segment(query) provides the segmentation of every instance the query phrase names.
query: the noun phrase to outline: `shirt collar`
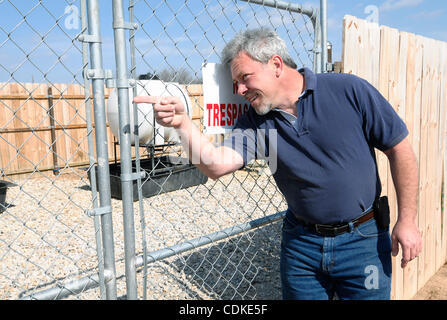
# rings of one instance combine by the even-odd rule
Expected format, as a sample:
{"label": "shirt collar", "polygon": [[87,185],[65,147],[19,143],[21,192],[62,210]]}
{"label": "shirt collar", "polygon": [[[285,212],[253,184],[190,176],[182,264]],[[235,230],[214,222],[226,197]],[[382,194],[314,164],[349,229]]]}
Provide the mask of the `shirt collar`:
{"label": "shirt collar", "polygon": [[305,89],[303,93],[307,92],[309,90],[315,91],[316,89],[317,82],[317,78],[315,74],[309,69],[305,67],[298,70],[298,72],[304,76],[305,82]]}
{"label": "shirt collar", "polygon": [[[315,91],[317,82],[317,78],[315,74],[309,69],[305,67],[304,68],[298,69],[298,72],[304,76],[305,82],[305,88],[301,95],[300,94],[300,98],[304,96],[308,91]],[[273,108],[272,111],[281,111],[283,110],[277,108]]]}

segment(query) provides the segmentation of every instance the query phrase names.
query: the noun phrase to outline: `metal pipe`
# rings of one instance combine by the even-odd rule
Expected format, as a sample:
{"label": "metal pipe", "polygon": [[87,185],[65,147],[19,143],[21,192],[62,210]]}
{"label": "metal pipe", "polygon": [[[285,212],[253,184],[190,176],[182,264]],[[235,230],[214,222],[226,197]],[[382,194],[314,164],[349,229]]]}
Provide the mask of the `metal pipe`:
{"label": "metal pipe", "polygon": [[257,4],[266,6],[298,13],[306,15],[309,17],[313,25],[314,31],[314,43],[313,54],[314,52],[313,71],[316,73],[322,73],[322,58],[321,56],[322,46],[320,17],[319,10],[311,7],[304,7],[300,4],[290,3],[281,1],[271,0],[239,0],[245,2]]}
{"label": "metal pipe", "polygon": [[[115,50],[116,72],[116,87],[118,94],[119,124],[121,168],[121,177],[132,175],[131,140],[130,116],[129,107],[129,78],[127,68],[126,43],[125,26],[123,4],[123,0],[113,0],[113,21]],[[129,300],[137,300],[137,287],[135,263],[135,236],[133,202],[133,180],[127,179],[121,179],[123,214],[125,252],[125,264],[127,296]]]}
{"label": "metal pipe", "polygon": [[[152,263],[184,252],[204,246],[213,242],[221,240],[259,227],[275,222],[284,218],[286,211],[282,211],[275,214],[238,225],[231,227],[206,235],[172,246],[161,249],[147,254],[148,258],[147,262]],[[143,256],[139,256],[136,260],[136,266],[141,267],[144,263]]]}
{"label": "metal pipe", "polygon": [[[237,235],[241,233],[249,231],[280,220],[285,217],[286,211],[282,211],[269,216],[260,218],[252,221],[231,227],[206,235],[172,246],[146,254],[148,257],[146,263],[151,263],[162,260],[181,253],[207,245],[213,242]],[[97,273],[65,284],[62,288],[52,288],[21,298],[21,300],[29,300],[33,299],[44,300],[61,299],[71,295],[80,293],[86,290],[98,286]],[[137,256],[135,267],[138,268],[145,264],[145,255]],[[106,280],[110,281],[113,274],[105,273]]]}
{"label": "metal pipe", "polygon": [[54,111],[53,96],[52,87],[48,87],[47,91],[48,99],[48,112],[50,124],[50,130],[51,142],[50,149],[52,153],[53,163],[53,174],[55,174],[56,175],[59,171],[57,152],[56,136],[55,127],[55,116]]}
{"label": "metal pipe", "polygon": [[[137,182],[138,198],[141,229],[142,235],[141,234],[144,261],[146,261],[147,252],[146,233],[146,224],[145,220],[141,178],[137,178]],[[134,135],[135,155],[135,162],[136,172],[141,172],[140,160],[138,115],[138,106],[135,102],[133,105],[134,126],[133,130]],[[135,42],[135,29],[131,29],[129,38],[131,61],[131,75],[134,80],[137,80],[136,69],[136,60],[135,53],[136,49]],[[147,300],[147,263],[144,263],[143,270],[143,300]],[[129,0],[129,20],[132,25],[134,21],[134,0]],[[137,86],[134,86],[133,91],[135,97],[137,94]]]}
{"label": "metal pipe", "polygon": [[[94,112],[96,146],[98,177],[98,187],[100,195],[100,207],[111,207],[111,199],[110,178],[106,121],[104,91],[105,79],[100,77],[94,77],[92,80]],[[106,292],[106,299],[111,300],[116,300],[117,296],[114,246],[112,213],[101,215],[102,237],[104,256],[104,271],[111,275],[105,284]],[[90,51],[90,61],[92,70],[99,70],[103,71],[102,50],[100,35],[99,5],[97,0],[88,0],[87,4],[88,26],[89,34],[94,36],[96,40],[89,43]]]}
{"label": "metal pipe", "polygon": [[[83,69],[84,87],[87,136],[88,143],[89,157],[90,178],[92,197],[93,208],[98,208],[98,198],[96,180],[94,152],[93,135],[93,127],[90,102],[91,96],[90,85],[87,78],[88,62],[88,44],[84,41],[82,45]],[[98,268],[99,272],[98,277],[100,289],[100,299],[105,300],[105,289],[104,266],[102,244],[100,226],[101,228],[99,215],[93,218],[94,222],[95,238],[96,250],[98,261]],[[81,26],[82,34],[86,34],[87,28],[86,0],[81,0]]]}
{"label": "metal pipe", "polygon": [[311,19],[315,19],[316,15],[316,12],[314,8],[308,7],[304,7],[300,4],[290,3],[282,1],[270,0],[239,0],[241,1],[267,6],[279,9],[286,10],[293,12],[301,13],[306,15],[310,17]]}
{"label": "metal pipe", "polygon": [[332,44],[329,40],[328,43],[328,47],[327,45],[328,53],[328,63],[331,64],[332,64]]}
{"label": "metal pipe", "polygon": [[320,18],[318,14],[315,22],[314,25],[314,46],[313,51],[314,53],[313,70],[316,73],[321,73],[322,69],[321,62],[321,29]]}
{"label": "metal pipe", "polygon": [[321,33],[321,56],[322,72],[327,72],[328,68],[328,62],[327,31],[327,0],[320,0],[320,11]]}
{"label": "metal pipe", "polygon": [[21,298],[18,300],[58,300],[63,299],[72,295],[81,293],[85,291],[96,287],[100,284],[102,280],[100,278],[104,277],[106,281],[110,282],[114,280],[114,274],[110,273],[106,273],[102,276],[97,275],[99,274],[95,274],[79,279],[75,280],[65,284],[46,290],[41,291]]}

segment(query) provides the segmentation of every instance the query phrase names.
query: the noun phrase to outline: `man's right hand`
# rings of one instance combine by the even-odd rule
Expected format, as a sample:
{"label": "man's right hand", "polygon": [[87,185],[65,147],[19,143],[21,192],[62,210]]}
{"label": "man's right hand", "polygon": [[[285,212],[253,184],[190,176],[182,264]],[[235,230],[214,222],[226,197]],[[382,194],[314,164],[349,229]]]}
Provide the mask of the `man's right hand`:
{"label": "man's right hand", "polygon": [[215,147],[210,141],[208,137],[201,133],[201,132],[190,119],[181,100],[178,97],[138,96],[134,98],[134,103],[144,103],[153,104],[153,106],[156,122],[163,126],[176,128],[179,134],[183,147],[192,163],[210,178],[215,179],[241,168],[244,164],[242,156],[234,150],[225,146]]}
{"label": "man's right hand", "polygon": [[144,103],[153,104],[156,122],[165,127],[169,127],[178,128],[182,125],[184,121],[188,116],[186,112],[185,113],[185,108],[180,98],[173,96],[162,97],[156,96],[136,96],[134,99],[134,103]]}

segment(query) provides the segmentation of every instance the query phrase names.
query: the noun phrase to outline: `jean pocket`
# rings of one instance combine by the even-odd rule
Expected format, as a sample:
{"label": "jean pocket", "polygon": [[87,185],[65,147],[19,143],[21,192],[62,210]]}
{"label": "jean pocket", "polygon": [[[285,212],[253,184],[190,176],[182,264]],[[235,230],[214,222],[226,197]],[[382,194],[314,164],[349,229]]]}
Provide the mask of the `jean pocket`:
{"label": "jean pocket", "polygon": [[389,227],[383,228],[378,228],[376,221],[372,218],[371,220],[361,225],[355,229],[355,232],[360,236],[366,238],[370,238],[379,237],[384,235],[388,235],[389,231]]}

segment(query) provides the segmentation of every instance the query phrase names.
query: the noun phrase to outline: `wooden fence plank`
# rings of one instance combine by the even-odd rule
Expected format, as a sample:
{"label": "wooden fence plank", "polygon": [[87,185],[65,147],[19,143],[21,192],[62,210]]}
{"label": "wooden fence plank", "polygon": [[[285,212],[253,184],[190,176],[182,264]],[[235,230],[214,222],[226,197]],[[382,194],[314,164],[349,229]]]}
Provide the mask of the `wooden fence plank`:
{"label": "wooden fence plank", "polygon": [[435,236],[435,248],[436,254],[435,271],[442,267],[445,262],[442,251],[443,248],[442,243],[442,214],[441,210],[442,188],[443,153],[443,140],[442,133],[444,126],[442,122],[443,118],[443,114],[441,101],[443,93],[442,90],[443,71],[447,60],[443,58],[444,52],[444,43],[440,41],[435,41],[436,50],[438,59],[437,60],[437,67],[435,76],[436,94],[435,98],[436,114],[436,118],[432,118],[433,134],[436,138],[436,143],[434,143],[434,147],[436,155],[436,161],[433,167],[433,172],[435,179],[435,191],[433,195],[434,214],[435,216],[434,222]]}
{"label": "wooden fence plank", "polygon": [[[399,112],[398,107],[401,101],[400,93],[398,89],[399,75],[399,33],[397,29],[390,28],[382,26],[381,30],[382,34],[381,51],[381,63],[386,65],[380,75],[381,90],[387,93],[387,99],[396,111]],[[387,195],[390,202],[391,228],[393,228],[395,223],[397,220],[397,200],[392,178],[387,157],[382,154],[380,159],[387,164],[388,169],[386,175],[382,176],[382,179],[387,181]],[[399,299],[403,293],[403,272],[400,266],[400,262],[402,253],[400,249],[398,256],[393,259],[393,284],[392,297],[395,299]],[[401,71],[406,72],[406,65],[404,70]]]}
{"label": "wooden fence plank", "polygon": [[370,73],[369,75],[368,60],[367,62],[368,57],[359,53],[368,51],[368,25],[366,21],[362,19],[356,19],[356,24],[359,28],[355,30],[356,32],[356,45],[355,45],[357,60],[356,58],[357,65],[354,67],[357,71],[356,75],[369,81]]}
{"label": "wooden fence plank", "polygon": [[[78,141],[79,145],[79,149],[77,150],[77,154],[74,161],[88,161],[88,151],[89,153],[88,147],[87,130],[83,129],[78,131],[79,137]],[[82,124],[86,124],[87,120],[86,113],[86,107],[85,100],[72,100],[75,105],[77,112],[77,119],[76,124],[80,125]],[[84,91],[82,87],[78,85],[72,85],[74,90],[75,95],[81,95]]]}
{"label": "wooden fence plank", "polygon": [[429,43],[427,39],[421,37],[420,40],[423,45],[424,51],[422,79],[422,97],[421,120],[421,133],[420,156],[420,199],[419,224],[422,233],[423,243],[423,253],[421,258],[422,266],[419,266],[418,283],[420,289],[428,280],[430,276],[429,269],[430,260],[433,258],[430,253],[431,249],[429,230],[429,223],[428,219],[429,215],[428,210],[429,205],[428,186],[429,177],[428,176],[427,168],[429,160],[428,157],[428,124],[429,104],[431,103],[430,88],[431,84],[430,79],[430,63],[432,60],[431,51],[429,47]]}
{"label": "wooden fence plank", "polygon": [[[85,131],[81,132],[78,128],[73,130],[65,130],[66,135],[68,136],[72,144],[67,155],[67,162],[77,162],[82,161],[85,157],[82,151],[80,142],[81,143],[83,139],[84,141]],[[68,108],[69,120],[67,123],[73,125],[79,124],[86,121],[81,118],[81,112],[80,108],[79,101],[68,99],[66,99]],[[78,86],[72,85],[68,85],[67,91],[67,95],[75,95],[77,90]]]}
{"label": "wooden fence plank", "polygon": [[342,53],[343,65],[343,72],[351,74],[357,72],[358,60],[357,48],[358,38],[358,31],[359,27],[357,23],[357,18],[348,15],[344,17],[343,24],[343,49]]}
{"label": "wooden fence plank", "polygon": [[[39,164],[39,168],[42,166],[51,166],[53,163],[53,155],[51,151],[51,131],[35,131],[34,135],[38,137],[39,143],[39,153],[34,153],[33,163]],[[48,98],[39,103],[35,103],[40,107],[36,108],[36,112],[35,117],[40,121],[33,127],[42,126],[48,127],[51,125],[48,108]],[[48,95],[48,87],[43,84],[39,84],[39,93],[43,95]],[[46,154],[43,160],[42,158],[42,154]]]}
{"label": "wooden fence plank", "polygon": [[[420,119],[421,97],[421,84],[422,62],[422,51],[421,47],[417,42],[414,34],[408,34],[407,70],[406,75],[406,85],[405,116],[404,118],[410,133],[408,138],[413,148],[419,167],[419,153],[420,131]],[[406,269],[404,269],[404,294],[403,299],[409,299],[417,293],[418,289],[418,283],[417,279],[418,275],[418,259],[416,259],[409,263]]]}
{"label": "wooden fence plank", "polygon": [[[397,68],[394,70],[398,73],[394,75],[394,80],[392,85],[393,89],[392,91],[393,97],[391,101],[398,115],[405,121],[407,104],[406,106],[407,84],[407,74],[409,43],[409,34],[405,32],[399,32],[399,42],[398,59],[396,64]],[[405,269],[402,269],[400,265],[400,260],[402,256],[402,251],[398,258],[395,262],[398,273],[395,278],[398,295],[397,296],[398,299],[406,299],[410,298],[417,293],[417,263],[416,261],[409,263]],[[388,179],[389,184],[393,183],[391,174],[389,174]],[[395,219],[399,218],[397,211]],[[415,280],[413,286],[411,282],[413,279]],[[398,210],[398,206],[396,206],[396,211]],[[397,205],[397,197],[395,200]]]}
{"label": "wooden fence plank", "polygon": [[[69,123],[66,120],[66,105],[64,97],[66,89],[63,84],[53,84],[53,94],[61,95],[59,99],[55,99],[53,109],[54,107],[55,120],[56,124],[63,126]],[[59,165],[64,167],[67,160],[67,151],[69,147],[70,141],[67,141],[66,133],[65,129],[57,132],[56,136],[57,154],[59,161]]]}
{"label": "wooden fence plank", "polygon": [[[380,30],[380,50],[379,55],[380,59],[378,87],[377,88],[386,99],[390,98],[389,97],[388,85],[389,71],[389,64],[383,62],[388,60],[388,52],[391,45],[389,38],[389,34],[388,30],[382,27]],[[376,155],[379,174],[381,182],[382,190],[382,195],[388,195],[388,186],[387,179],[389,168],[388,161],[385,155],[381,151],[376,150]]]}
{"label": "wooden fence plank", "polygon": [[[33,127],[35,119],[30,119],[28,122],[27,107],[34,102],[29,99],[24,101],[12,101],[11,104],[13,109],[15,113],[13,122],[16,127],[21,126],[28,126]],[[27,133],[16,133],[15,136],[15,143],[14,147],[16,151],[15,161],[17,164],[17,168],[25,168],[33,170],[32,165],[27,159],[26,155],[25,144],[27,137]],[[27,93],[22,84],[12,83],[11,86],[11,93],[13,94],[22,95]]]}
{"label": "wooden fence plank", "polygon": [[446,181],[447,179],[447,63],[446,59],[447,55],[447,43],[443,43],[443,52],[441,56],[444,64],[443,69],[441,91],[441,99],[440,104],[441,108],[441,127],[440,134],[442,138],[441,145],[442,143],[443,157],[443,187],[442,228],[442,259],[444,262],[447,261],[447,220],[446,207],[447,203],[446,199],[447,185]]}
{"label": "wooden fence plank", "polygon": [[438,123],[439,113],[438,96],[439,84],[438,86],[439,76],[438,72],[439,68],[439,52],[437,49],[437,44],[435,40],[429,39],[428,41],[430,50],[432,55],[432,60],[430,63],[430,80],[431,84],[430,89],[430,98],[428,118],[428,142],[427,140],[428,156],[429,162],[427,163],[428,185],[428,204],[426,213],[427,225],[427,230],[429,238],[429,253],[431,257],[429,264],[429,269],[427,270],[428,278],[436,272],[436,235],[437,229],[436,225],[437,217],[437,209],[440,202],[440,195],[438,192],[437,180],[438,182],[438,162],[437,158],[438,140]]}
{"label": "wooden fence plank", "polygon": [[368,45],[367,49],[369,53],[368,55],[364,55],[367,57],[366,65],[369,66],[369,75],[367,80],[375,87],[378,89],[379,88],[380,54],[380,45],[381,41],[380,34],[380,26],[376,23],[368,23]]}
{"label": "wooden fence plank", "polygon": [[[2,160],[1,165],[2,170],[6,173],[12,171],[17,170],[16,154],[16,150],[14,147],[16,144],[15,138],[15,134],[5,133],[7,134],[2,134],[1,138],[0,151]],[[2,101],[2,112],[0,112],[0,123],[2,129],[14,128],[14,109],[12,105],[12,100],[6,99]],[[11,85],[7,84],[2,84],[2,91],[9,95],[11,92]]]}

